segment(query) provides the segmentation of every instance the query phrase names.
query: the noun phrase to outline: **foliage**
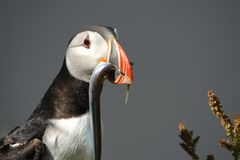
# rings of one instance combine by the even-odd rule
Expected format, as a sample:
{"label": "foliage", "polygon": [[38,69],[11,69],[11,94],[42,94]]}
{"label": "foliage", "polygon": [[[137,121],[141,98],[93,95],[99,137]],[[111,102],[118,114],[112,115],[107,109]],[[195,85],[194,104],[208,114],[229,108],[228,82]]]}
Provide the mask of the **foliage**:
{"label": "foliage", "polygon": [[[234,119],[233,124],[228,114],[224,114],[223,108],[218,97],[211,90],[209,91],[208,92],[208,102],[212,112],[220,121],[221,124],[225,130],[226,136],[226,138],[224,139],[219,140],[219,145],[223,148],[232,153],[232,156],[234,160],[238,160],[240,156],[240,117],[237,113],[234,117]],[[193,137],[193,131],[188,131],[184,125],[183,123],[179,123],[179,132],[180,132],[179,136],[182,140],[182,144],[181,142],[180,145],[192,158],[192,160],[199,160],[199,156],[196,153],[196,148],[200,138],[199,136],[195,137]],[[207,160],[214,160],[214,156],[212,155],[207,155]]]}

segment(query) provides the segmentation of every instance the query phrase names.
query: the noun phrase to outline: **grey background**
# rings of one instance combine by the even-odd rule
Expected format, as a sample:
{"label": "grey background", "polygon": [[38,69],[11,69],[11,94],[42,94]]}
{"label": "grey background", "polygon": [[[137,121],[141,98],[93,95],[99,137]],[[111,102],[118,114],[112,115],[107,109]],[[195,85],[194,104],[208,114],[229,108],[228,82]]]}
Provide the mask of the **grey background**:
{"label": "grey background", "polygon": [[67,43],[71,36],[78,31],[81,26],[92,24],[103,24],[113,26],[118,28],[121,43],[131,60],[135,62],[134,69],[135,82],[131,89],[128,105],[124,104],[125,86],[116,86],[106,82],[102,96],[102,110],[104,126],[103,160],[116,160],[181,159],[191,159],[179,148],[178,127],[178,121],[183,122],[197,134],[201,136],[198,152],[204,160],[206,153],[213,153],[218,160],[232,159],[230,153],[222,150],[217,143],[218,139],[224,137],[224,131],[217,120],[212,114],[208,106],[206,94],[209,89],[213,89],[221,99],[226,112],[232,115],[236,112],[240,113],[238,101],[240,97],[239,93],[240,87],[239,83],[240,79],[239,71],[240,67],[240,5],[239,1],[159,1],[136,1],[122,0],[116,1],[106,0],[90,1],[76,0],[35,1],[29,0],[20,1],[0,0],[0,101],[0,129],[1,136],[17,125],[22,124],[32,112],[61,67],[65,52]]}

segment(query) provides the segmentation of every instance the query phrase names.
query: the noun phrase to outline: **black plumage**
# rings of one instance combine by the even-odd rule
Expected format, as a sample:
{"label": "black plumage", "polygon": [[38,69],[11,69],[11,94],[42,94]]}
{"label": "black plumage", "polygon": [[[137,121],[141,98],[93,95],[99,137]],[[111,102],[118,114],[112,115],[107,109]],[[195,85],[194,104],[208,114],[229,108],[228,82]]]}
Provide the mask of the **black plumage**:
{"label": "black plumage", "polygon": [[[88,102],[89,104],[89,97],[88,93],[89,87],[89,83],[79,80],[70,75],[69,71],[66,67],[66,63],[64,59],[63,66],[53,82],[36,108],[24,125],[17,127],[13,130],[6,136],[0,139],[0,152],[4,153],[6,152],[2,152],[12,144],[19,143],[27,144],[35,138],[41,140],[46,128],[48,124],[47,119],[54,118],[59,119],[64,118],[68,118],[78,116],[87,112],[89,109]],[[20,150],[19,147],[15,149]],[[27,151],[26,149],[22,151]],[[1,154],[0,155],[1,160]]]}

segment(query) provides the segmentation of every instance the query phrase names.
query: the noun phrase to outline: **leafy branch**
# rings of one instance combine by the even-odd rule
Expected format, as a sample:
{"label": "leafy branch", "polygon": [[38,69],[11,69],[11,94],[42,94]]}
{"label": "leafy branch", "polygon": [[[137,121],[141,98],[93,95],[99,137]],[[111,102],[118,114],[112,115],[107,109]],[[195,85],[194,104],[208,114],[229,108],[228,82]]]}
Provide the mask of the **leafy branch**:
{"label": "leafy branch", "polygon": [[219,140],[219,144],[220,146],[228,151],[232,152],[232,156],[234,157],[234,160],[238,160],[239,159],[240,149],[240,118],[238,114],[237,113],[234,117],[234,123],[231,122],[231,120],[228,115],[225,114],[222,108],[223,108],[218,97],[210,90],[209,92],[208,90],[209,105],[213,113],[214,114],[215,114],[218,119],[220,119],[221,124],[225,130],[226,134],[226,139]]}
{"label": "leafy branch", "polygon": [[[214,94],[214,92],[210,90],[209,92],[208,90],[208,102],[212,112],[220,121],[221,124],[225,130],[226,135],[226,139],[223,139],[219,140],[219,145],[226,150],[231,152],[234,160],[239,160],[240,156],[240,116],[237,114],[235,114],[233,124],[228,114],[224,114],[223,108],[218,97]],[[193,131],[188,131],[184,125],[183,123],[179,123],[179,132],[180,132],[179,136],[182,140],[183,141],[180,145],[192,158],[192,160],[199,160],[199,156],[196,153],[196,147],[198,142],[200,138],[199,136],[195,137],[193,137]],[[212,155],[207,155],[207,160],[214,160],[214,156]]]}
{"label": "leafy branch", "polygon": [[[189,154],[191,158],[192,156],[192,160],[199,160],[199,157],[196,152],[197,143],[199,142],[200,136],[193,137],[193,131],[188,131],[183,123],[179,123],[179,132],[180,132],[179,136],[182,140],[184,142],[180,143],[180,145],[188,154],[188,156]],[[205,160],[214,160],[214,156],[212,155],[207,155],[207,159]]]}

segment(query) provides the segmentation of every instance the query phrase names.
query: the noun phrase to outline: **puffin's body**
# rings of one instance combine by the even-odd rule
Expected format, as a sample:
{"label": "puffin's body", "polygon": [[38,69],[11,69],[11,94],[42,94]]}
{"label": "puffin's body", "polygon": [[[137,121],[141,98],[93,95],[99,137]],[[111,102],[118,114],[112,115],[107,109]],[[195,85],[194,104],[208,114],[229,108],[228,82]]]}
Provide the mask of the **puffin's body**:
{"label": "puffin's body", "polygon": [[[89,88],[89,84],[83,81],[78,80],[71,76],[66,67],[63,63],[63,67],[59,74],[47,92],[40,104],[40,108],[35,111],[35,115],[32,117],[40,116],[38,115],[46,116],[48,112],[53,114],[43,119],[47,119],[47,125],[44,133],[42,139],[43,143],[48,147],[44,155],[43,159],[45,160],[51,159],[48,157],[53,157],[58,160],[65,160],[69,159],[73,160],[78,159],[89,160],[92,153],[91,138],[89,123],[89,97],[88,92]],[[46,107],[46,109],[40,109],[41,107]],[[41,111],[45,110],[47,113]]]}
{"label": "puffin's body", "polygon": [[[117,46],[116,33],[112,28],[103,26],[89,26],[87,27],[83,27],[79,33],[74,36],[69,43],[64,61],[60,71],[35,110],[24,125],[16,128],[0,140],[0,160],[2,152],[2,159],[23,159],[18,157],[16,158],[8,158],[15,156],[10,154],[20,154],[21,149],[30,142],[35,139],[41,140],[45,146],[44,151],[41,155],[34,153],[24,159],[37,159],[50,160],[91,160],[93,156],[94,146],[90,122],[89,103],[89,84],[92,73],[94,69],[99,63],[115,61],[113,64],[120,68],[118,72],[126,72],[119,75],[115,83],[120,84],[132,83],[131,68],[129,72],[129,63],[127,58],[124,58],[123,63],[120,59],[122,60],[121,56],[126,56],[121,47]],[[37,151],[38,147],[35,146],[33,150]],[[12,152],[9,151],[16,149],[18,151]]]}
{"label": "puffin's body", "polygon": [[89,159],[90,153],[86,154],[91,150],[89,139],[90,141],[89,126],[89,108],[88,101],[89,103],[88,95],[89,83],[79,80],[78,80],[70,75],[68,71],[64,62],[63,66],[61,70],[56,78],[33,113],[25,124],[8,135],[17,141],[14,143],[23,143],[33,138],[37,138],[42,139],[43,143],[48,147],[45,150],[43,159],[51,159],[51,157],[57,160],[65,160],[70,159],[72,160],[75,155],[80,154],[82,159]]}

